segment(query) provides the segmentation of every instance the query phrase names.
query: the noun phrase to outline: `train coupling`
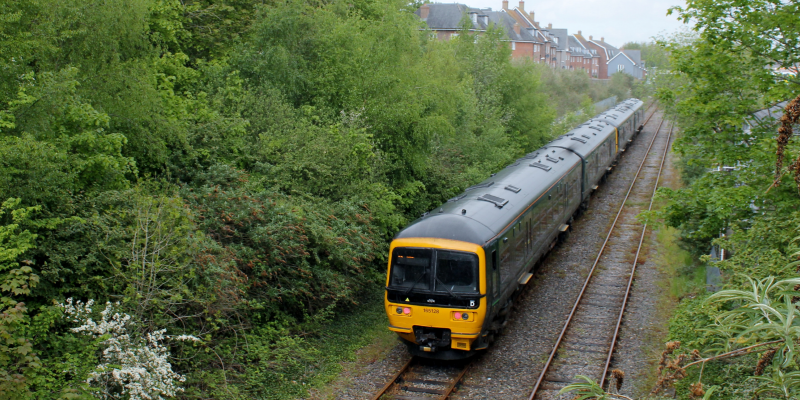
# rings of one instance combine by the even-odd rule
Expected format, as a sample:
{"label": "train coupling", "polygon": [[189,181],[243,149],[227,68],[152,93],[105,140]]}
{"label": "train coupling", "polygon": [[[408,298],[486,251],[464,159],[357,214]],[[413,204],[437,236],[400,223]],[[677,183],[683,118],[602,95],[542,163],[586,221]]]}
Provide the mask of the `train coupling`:
{"label": "train coupling", "polygon": [[451,345],[451,333],[449,329],[414,326],[414,334],[416,342],[420,347],[420,350],[426,352],[435,352],[439,349],[449,349]]}

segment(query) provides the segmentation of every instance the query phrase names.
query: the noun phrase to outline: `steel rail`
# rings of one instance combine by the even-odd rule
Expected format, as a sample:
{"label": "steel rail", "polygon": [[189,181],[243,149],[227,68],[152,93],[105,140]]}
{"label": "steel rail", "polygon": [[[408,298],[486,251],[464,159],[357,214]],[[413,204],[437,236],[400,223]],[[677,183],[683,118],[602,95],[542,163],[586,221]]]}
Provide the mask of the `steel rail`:
{"label": "steel rail", "polygon": [[[403,374],[407,373],[411,366],[417,361],[417,357],[411,357],[400,369],[381,389],[377,394],[372,397],[372,400],[379,400],[393,385],[397,384],[398,379],[400,379]],[[469,369],[472,364],[471,360],[465,364],[458,375],[452,380],[441,395],[436,400],[447,400]]]}
{"label": "steel rail", "polygon": [[[625,294],[623,298],[623,303],[620,310],[610,348],[607,357],[600,383],[601,388],[605,388],[605,384],[608,371],[613,355],[620,328],[635,274],[639,257],[646,234],[647,230],[647,223],[645,223],[642,231],[633,263]],[[657,176],[649,204],[648,211],[651,211],[661,175],[662,175],[663,168],[670,146],[670,142],[674,127],[674,121],[669,129],[666,145],[662,157]]]}
{"label": "steel rail", "polygon": [[384,386],[371,400],[379,400],[386,392],[391,386],[395,384],[397,380],[402,374],[406,372],[415,360],[414,356],[407,361],[404,365]]}
{"label": "steel rail", "polygon": [[[649,154],[655,140],[657,138],[664,121],[663,117],[649,144],[641,163],[621,204],[617,214],[586,279],[565,323],[561,331],[544,367],[537,380],[528,400],[533,400],[547,372],[569,326],[571,322],[598,264],[600,259],[604,252],[614,230],[631,192],[636,183],[641,172],[647,160],[647,154]],[[657,108],[648,118],[645,123],[649,122],[651,117],[657,112]]]}
{"label": "steel rail", "polygon": [[448,399],[450,395],[466,373],[469,369],[471,365],[471,362],[466,365],[455,379],[451,385],[446,389],[446,392],[437,400],[444,400]]}

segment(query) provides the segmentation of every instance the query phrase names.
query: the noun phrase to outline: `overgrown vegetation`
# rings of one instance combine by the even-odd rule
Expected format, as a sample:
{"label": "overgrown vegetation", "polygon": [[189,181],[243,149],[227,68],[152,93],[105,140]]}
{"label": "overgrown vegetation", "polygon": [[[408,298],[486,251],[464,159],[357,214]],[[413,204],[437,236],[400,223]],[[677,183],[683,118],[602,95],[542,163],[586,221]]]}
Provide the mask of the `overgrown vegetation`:
{"label": "overgrown vegetation", "polygon": [[[553,119],[611,95],[629,92],[630,81],[599,86],[576,73],[557,73],[543,66],[510,60],[510,50],[497,29],[475,37],[467,31],[450,43],[433,40],[413,12],[416,5],[394,0],[311,2],[292,0],[285,2],[234,0],[34,0],[0,2],[0,308],[0,398],[121,398],[177,396],[187,398],[297,398],[332,375],[315,346],[331,347],[325,338],[339,337],[347,350],[365,337],[331,330],[331,320],[365,308],[374,316],[375,292],[382,284],[387,240],[408,221],[553,137]],[[140,356],[123,360],[123,366],[113,351],[129,351]],[[90,302],[107,305],[105,314],[85,306]]]}
{"label": "overgrown vegetation", "polygon": [[685,21],[695,23],[695,36],[679,34],[659,42],[669,52],[671,72],[658,75],[658,96],[682,131],[674,146],[680,157],[685,187],[678,190],[660,189],[660,195],[669,202],[662,210],[646,216],[681,230],[683,244],[705,263],[714,262],[706,255],[713,244],[725,250],[726,258],[713,264],[721,269],[726,287],[721,291],[683,299],[670,325],[670,339],[659,366],[660,379],[653,393],[675,384],[679,398],[704,398],[737,399],[745,398],[796,399],[800,386],[796,345],[800,335],[797,306],[800,296],[798,274],[800,219],[800,195],[786,167],[776,163],[776,153],[797,154],[799,146],[785,135],[780,143],[777,118],[756,118],[753,113],[781,101],[792,100],[800,94],[798,77],[775,73],[774,68],[795,66],[800,55],[797,50],[797,4],[778,1],[690,0],[685,7],[672,9]]}
{"label": "overgrown vegetation", "polygon": [[[685,187],[678,190],[660,189],[660,195],[669,202],[662,210],[646,216],[681,230],[683,245],[705,263],[715,262],[707,255],[713,245],[725,250],[726,259],[713,263],[723,272],[724,290],[683,299],[671,322],[669,343],[661,358],[656,393],[674,384],[679,398],[758,399],[794,399],[800,397],[800,361],[796,347],[800,337],[800,321],[797,309],[800,299],[800,198],[794,165],[800,146],[789,127],[797,122],[797,99],[800,94],[800,78],[784,69],[795,67],[800,59],[797,18],[800,12],[798,3],[773,0],[688,0],[685,7],[676,7],[670,11],[694,25],[694,35],[679,34],[659,41],[668,50],[671,71],[657,75],[657,95],[682,131],[673,148],[680,156]],[[755,112],[788,100],[782,127],[776,117],[755,116]],[[607,395],[591,387],[590,382],[574,390],[594,397]]]}

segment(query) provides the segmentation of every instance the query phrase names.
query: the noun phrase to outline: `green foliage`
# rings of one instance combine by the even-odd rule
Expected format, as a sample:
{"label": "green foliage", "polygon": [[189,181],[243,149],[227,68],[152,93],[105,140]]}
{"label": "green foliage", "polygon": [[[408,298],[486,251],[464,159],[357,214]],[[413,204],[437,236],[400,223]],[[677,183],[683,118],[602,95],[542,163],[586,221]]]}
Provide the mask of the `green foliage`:
{"label": "green foliage", "polygon": [[653,41],[648,42],[630,42],[623,44],[622,49],[629,50],[640,50],[642,59],[645,63],[645,67],[651,72],[654,68],[662,70],[670,68],[669,52],[660,43]]}
{"label": "green foliage", "polygon": [[[681,129],[674,147],[681,157],[681,170],[686,186],[679,190],[660,189],[660,195],[669,200],[667,206],[652,216],[680,229],[683,240],[697,255],[706,253],[712,244],[725,248],[728,258],[715,264],[721,270],[726,283],[725,290],[709,296],[709,302],[698,300],[684,301],[670,325],[670,336],[689,348],[695,348],[715,354],[777,339],[774,357],[768,352],[744,355],[727,362],[713,361],[705,363],[702,382],[721,386],[714,396],[721,398],[738,398],[760,396],[795,398],[797,322],[795,252],[792,242],[800,225],[800,201],[794,188],[784,184],[774,188],[776,120],[756,121],[752,113],[780,101],[796,97],[800,84],[792,77],[775,77],[771,68],[794,65],[800,55],[797,51],[797,4],[781,1],[689,0],[685,6],[671,9],[685,21],[694,21],[694,32],[681,32],[669,38],[659,37],[658,42],[669,54],[670,71],[661,71],[651,79],[661,103]],[[698,371],[690,371],[687,378],[678,385],[679,393],[700,378]],[[798,146],[791,143],[785,151],[795,154]],[[765,375],[747,379],[758,371],[766,371]]]}
{"label": "green foliage", "polygon": [[[63,376],[64,368],[51,370],[48,363],[55,362],[61,367],[67,367],[56,357],[52,357],[40,346],[45,343],[42,339],[55,318],[53,308],[43,308],[32,317],[26,304],[22,301],[35,290],[40,280],[33,262],[26,259],[19,261],[28,252],[34,248],[37,236],[31,229],[52,229],[65,222],[65,220],[34,218],[35,214],[40,211],[41,206],[27,207],[20,207],[21,199],[11,198],[3,202],[0,208],[0,281],[0,352],[0,395],[10,398],[43,398],[35,394],[37,386],[49,380],[44,376],[49,375],[52,379],[44,386],[39,387],[50,393],[67,393],[70,385],[80,385],[80,380],[74,381]],[[78,357],[79,351],[67,357]],[[81,343],[81,348],[92,348]],[[79,377],[84,377],[88,371],[84,371]],[[47,340],[48,346],[56,341]],[[63,381],[72,381],[65,385]],[[76,351],[78,346],[72,346]],[[57,385],[54,381],[62,382]]]}
{"label": "green foliage", "polygon": [[[775,359],[780,368],[786,368],[796,358],[795,340],[800,338],[800,323],[798,310],[793,301],[795,293],[793,288],[800,283],[800,279],[790,279],[775,281],[774,277],[769,277],[756,281],[751,278],[747,277],[750,287],[746,290],[728,289],[713,294],[706,300],[712,302],[726,302],[730,301],[741,304],[739,308],[719,314],[716,318],[714,329],[726,336],[736,339],[736,344],[745,345],[776,340],[782,340],[782,344],[778,346]],[[730,351],[726,344],[720,351]]]}
{"label": "green foliage", "polygon": [[767,377],[763,376],[754,376],[749,379],[760,381],[765,383],[754,393],[759,396],[768,395],[763,398],[771,400],[776,399],[792,399],[800,395],[800,371],[796,371],[785,373],[780,370],[774,370],[772,375]]}
{"label": "green foliage", "polygon": [[0,212],[0,216],[8,222],[0,227],[0,279],[0,308],[2,312],[0,316],[0,393],[9,396],[26,392],[25,375],[39,366],[39,358],[33,351],[32,343],[24,333],[24,327],[30,321],[25,304],[19,301],[21,295],[29,294],[38,282],[39,278],[29,265],[20,266],[17,260],[24,253],[34,247],[36,235],[27,230],[21,230],[20,225],[29,222],[31,213],[37,210],[37,207],[17,208],[21,200],[12,198],[3,202]]}
{"label": "green foliage", "polygon": [[[169,335],[194,334],[203,342],[171,344],[175,370],[186,376],[186,398],[236,398],[305,396],[307,388],[290,383],[298,376],[320,387],[331,377],[336,363],[316,347],[335,348],[321,333],[326,331],[343,341],[362,344],[367,334],[337,333],[334,321],[370,303],[381,304],[374,294],[382,285],[388,240],[409,221],[552,137],[554,117],[582,109],[609,96],[610,88],[627,93],[629,84],[602,86],[581,74],[513,61],[499,29],[476,37],[468,32],[447,43],[432,39],[413,12],[415,5],[397,0],[310,2],[256,2],[241,0],[35,0],[0,4],[0,199],[14,198],[0,216],[0,287],[3,291],[1,394],[22,398],[88,398],[97,394],[85,383],[102,359],[101,342],[78,338],[53,303],[73,299],[120,302],[119,310],[138,319],[139,335],[165,328]],[[381,310],[375,309],[370,324],[382,327]]]}

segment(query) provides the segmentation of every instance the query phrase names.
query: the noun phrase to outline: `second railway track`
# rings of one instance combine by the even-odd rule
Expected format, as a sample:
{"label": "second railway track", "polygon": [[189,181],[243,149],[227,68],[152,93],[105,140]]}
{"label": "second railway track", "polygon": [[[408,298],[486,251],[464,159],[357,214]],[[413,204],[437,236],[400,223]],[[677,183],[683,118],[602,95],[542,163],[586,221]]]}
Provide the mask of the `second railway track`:
{"label": "second railway track", "polygon": [[[636,215],[652,206],[652,201],[669,147],[673,127],[667,128],[662,119],[608,233],[555,345],[529,396],[529,400],[540,399],[559,399],[558,391],[575,380],[575,375],[585,375],[604,384],[614,351],[614,347],[635,273],[636,264],[641,263],[640,254],[647,227],[636,222]],[[570,398],[574,397],[567,395],[561,397]]]}

